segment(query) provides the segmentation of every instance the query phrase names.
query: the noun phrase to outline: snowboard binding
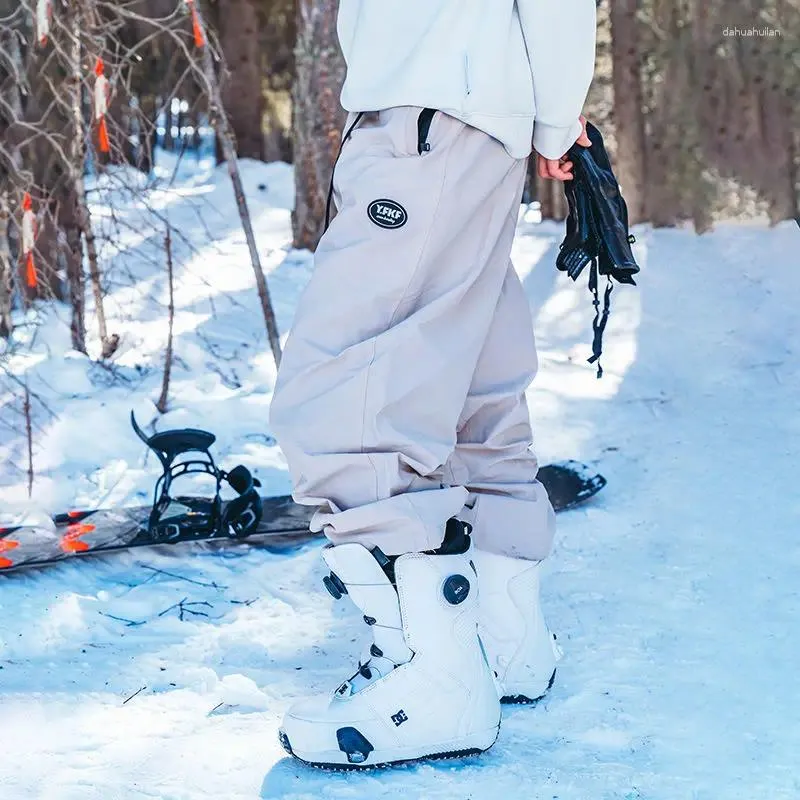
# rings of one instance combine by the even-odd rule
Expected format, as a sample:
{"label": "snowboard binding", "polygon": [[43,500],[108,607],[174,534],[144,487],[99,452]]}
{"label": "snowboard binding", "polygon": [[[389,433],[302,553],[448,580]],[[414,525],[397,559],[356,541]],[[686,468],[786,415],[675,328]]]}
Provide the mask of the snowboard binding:
{"label": "snowboard binding", "polygon": [[[163,471],[155,486],[153,503],[148,522],[148,533],[155,541],[168,542],[195,536],[199,538],[243,538],[255,533],[262,516],[262,501],[257,489],[261,485],[242,464],[227,472],[217,466],[209,450],[217,438],[213,434],[202,430],[189,428],[164,431],[149,436],[142,430],[131,411],[131,424],[136,434],[159,459]],[[212,499],[171,495],[172,484],[175,479],[188,474],[206,474],[215,478],[215,492]],[[239,496],[223,504],[220,492],[224,482],[237,492]]]}

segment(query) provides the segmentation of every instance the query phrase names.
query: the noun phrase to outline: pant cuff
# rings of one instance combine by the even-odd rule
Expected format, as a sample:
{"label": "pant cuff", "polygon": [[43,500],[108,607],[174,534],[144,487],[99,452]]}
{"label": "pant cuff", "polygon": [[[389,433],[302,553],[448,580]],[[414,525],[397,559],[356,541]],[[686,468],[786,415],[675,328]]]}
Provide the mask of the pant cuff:
{"label": "pant cuff", "polygon": [[458,517],[473,526],[473,540],[478,548],[496,554],[536,561],[544,559],[550,554],[555,532],[555,514],[543,485],[537,481],[534,487],[526,486],[526,499],[521,499],[513,496],[475,492],[471,494],[468,506]]}
{"label": "pant cuff", "polygon": [[446,521],[462,512],[469,493],[462,486],[446,488],[406,493],[362,506],[335,512],[320,510],[312,517],[311,531],[322,532],[336,545],[355,542],[370,548],[377,546],[387,555],[398,555],[410,552],[420,552],[439,548],[444,538]]}

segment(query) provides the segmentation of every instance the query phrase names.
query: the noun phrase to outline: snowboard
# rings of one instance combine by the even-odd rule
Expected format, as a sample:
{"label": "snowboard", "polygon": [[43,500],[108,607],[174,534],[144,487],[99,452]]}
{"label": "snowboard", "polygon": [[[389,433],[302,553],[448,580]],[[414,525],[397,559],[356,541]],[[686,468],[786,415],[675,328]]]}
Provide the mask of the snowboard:
{"label": "snowboard", "polygon": [[[153,524],[154,506],[145,506],[110,509],[70,511],[53,517],[51,526],[32,526],[0,527],[0,573],[26,567],[41,566],[80,556],[130,548],[191,542],[212,542],[229,543],[245,540],[271,552],[291,552],[314,540],[323,540],[322,535],[309,531],[309,524],[315,508],[295,504],[290,496],[260,496],[260,516],[257,523],[244,529],[208,524],[213,511],[219,519],[226,519],[233,504],[240,502],[241,497],[227,502],[206,497],[168,497],[169,504],[160,511],[158,526]],[[606,480],[587,466],[574,461],[565,461],[541,467],[538,478],[544,485],[557,513],[573,507],[596,495],[606,484]],[[175,524],[169,524],[170,519],[180,520]]]}

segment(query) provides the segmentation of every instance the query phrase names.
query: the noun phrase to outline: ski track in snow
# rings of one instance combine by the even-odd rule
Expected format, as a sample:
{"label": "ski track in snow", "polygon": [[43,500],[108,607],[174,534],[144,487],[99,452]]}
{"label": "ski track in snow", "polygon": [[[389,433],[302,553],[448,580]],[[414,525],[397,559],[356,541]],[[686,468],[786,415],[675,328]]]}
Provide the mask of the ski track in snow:
{"label": "ski track in snow", "polygon": [[[642,273],[639,289],[616,288],[601,382],[587,363],[592,306],[583,282],[576,288],[553,267],[561,227],[521,221],[514,256],[534,310],[542,369],[529,395],[541,461],[575,458],[598,466],[610,483],[594,502],[559,517],[559,532],[544,591],[546,611],[565,653],[553,691],[538,708],[506,708],[499,743],[482,757],[353,774],[316,772],[285,757],[275,735],[283,711],[298,695],[335,687],[357,661],[363,629],[353,608],[325,594],[317,545],[284,557],[268,553],[254,544],[141,549],[0,577],[0,799],[125,800],[384,798],[620,800],[742,800],[800,798],[800,692],[797,686],[800,546],[799,444],[800,234],[796,225],[726,224],[701,238],[686,230],[637,230]],[[27,321],[43,318],[39,330],[22,324],[7,365],[58,417],[36,404],[36,480],[33,503],[26,503],[24,443],[4,425],[0,437],[0,520],[29,510],[146,502],[158,469],[127,426],[130,407],[144,425],[154,422],[166,331],[162,231],[104,178],[94,216],[111,226],[102,204],[111,191],[125,225],[123,249],[108,252],[109,329],[123,335],[113,382],[107,371],[70,351],[65,307],[31,310]],[[283,460],[269,435],[267,417],[274,376],[247,254],[224,169],[199,179],[180,172],[176,188],[155,193],[152,200],[174,228],[176,275],[175,351],[170,410],[157,427],[195,426],[215,431],[221,464],[246,463],[274,494],[290,488]],[[282,332],[312,269],[309,254],[288,251],[292,177],[288,166],[245,163],[245,182]],[[16,424],[18,386],[0,382],[2,417]]]}

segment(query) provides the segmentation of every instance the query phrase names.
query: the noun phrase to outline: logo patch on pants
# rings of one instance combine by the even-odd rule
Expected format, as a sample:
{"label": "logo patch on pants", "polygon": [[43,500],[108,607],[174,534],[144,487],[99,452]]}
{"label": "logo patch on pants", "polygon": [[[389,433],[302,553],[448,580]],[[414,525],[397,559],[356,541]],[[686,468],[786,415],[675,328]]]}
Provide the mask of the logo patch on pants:
{"label": "logo patch on pants", "polygon": [[380,199],[374,201],[368,206],[367,213],[372,222],[380,227],[388,229],[394,229],[402,227],[407,221],[408,217],[406,210],[397,202],[387,199]]}

